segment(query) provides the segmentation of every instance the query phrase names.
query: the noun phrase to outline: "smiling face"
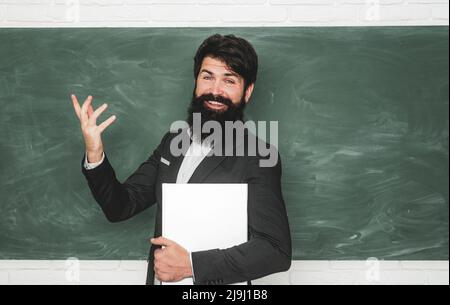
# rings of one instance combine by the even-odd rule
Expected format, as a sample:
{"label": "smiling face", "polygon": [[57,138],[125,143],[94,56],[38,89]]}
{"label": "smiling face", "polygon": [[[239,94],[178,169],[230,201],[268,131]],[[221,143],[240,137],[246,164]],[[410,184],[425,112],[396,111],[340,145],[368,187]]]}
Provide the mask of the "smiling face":
{"label": "smiling face", "polygon": [[221,113],[227,111],[229,107],[237,107],[242,102],[247,103],[249,100],[253,90],[253,83],[247,89],[244,97],[244,79],[239,75],[228,68],[226,64],[218,59],[206,56],[203,61],[198,75],[196,80],[195,97],[200,98],[203,96],[208,96],[212,99],[203,100],[203,106],[212,111]]}
{"label": "smiling face", "polygon": [[[227,67],[227,65],[221,61],[212,57],[206,56],[203,61],[196,80],[196,85],[188,112],[188,122],[189,126],[193,127],[193,121],[194,113],[199,113],[201,116],[201,127],[203,128],[204,123],[210,121],[217,121],[223,128],[227,121],[235,122],[236,121],[243,121],[243,114],[246,104],[249,100],[254,86],[253,84],[249,85],[244,94],[244,79],[239,75]],[[209,132],[205,132],[201,131],[201,138],[203,139],[209,135]]]}

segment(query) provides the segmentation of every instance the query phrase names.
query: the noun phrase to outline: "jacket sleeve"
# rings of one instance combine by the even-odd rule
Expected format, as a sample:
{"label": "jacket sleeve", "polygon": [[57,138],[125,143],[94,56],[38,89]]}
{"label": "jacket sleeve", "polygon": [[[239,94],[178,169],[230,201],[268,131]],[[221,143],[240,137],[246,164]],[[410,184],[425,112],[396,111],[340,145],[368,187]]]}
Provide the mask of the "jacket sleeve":
{"label": "jacket sleeve", "polygon": [[107,219],[111,222],[117,222],[125,220],[141,212],[152,205],[156,202],[155,193],[155,185],[161,156],[161,152],[169,133],[167,133],[163,138],[160,144],[154,151],[152,155],[143,163],[139,167],[132,175],[128,177],[124,183],[120,183],[117,179],[114,171],[108,159],[106,153],[104,160],[100,165],[93,169],[88,170],[84,168],[84,162],[85,156],[83,156],[82,165],[82,171],[87,180],[91,192],[103,211]]}
{"label": "jacket sleeve", "polygon": [[291,238],[287,215],[281,189],[281,162],[278,155],[278,161],[275,167],[259,167],[259,158],[253,156],[249,163],[247,180],[248,186],[248,219],[249,241],[240,245],[231,248],[192,252],[192,260],[195,277],[195,284],[227,284],[252,280],[274,273],[288,270],[291,264]]}

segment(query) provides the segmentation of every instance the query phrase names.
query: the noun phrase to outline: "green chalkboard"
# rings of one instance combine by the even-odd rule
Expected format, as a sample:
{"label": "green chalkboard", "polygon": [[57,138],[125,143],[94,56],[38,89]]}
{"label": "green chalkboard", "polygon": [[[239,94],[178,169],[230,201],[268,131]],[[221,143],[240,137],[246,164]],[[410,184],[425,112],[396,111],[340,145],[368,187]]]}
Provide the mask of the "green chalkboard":
{"label": "green chalkboard", "polygon": [[104,133],[105,146],[118,177],[122,181],[148,157],[174,120],[184,119],[193,88],[193,56],[200,42],[212,33],[234,33],[252,42],[260,57],[260,69],[253,99],[247,110],[247,120],[279,120],[279,147],[283,163],[283,190],[292,231],[294,259],[395,259],[448,260],[449,178],[448,140],[449,136],[448,27],[330,28],[235,28],[23,29],[0,29],[0,259],[63,259],[74,256],[83,259],[145,259],[148,248],[147,238],[152,235],[154,209],[150,209],[125,223],[109,224],[91,195],[80,168],[80,162],[84,148],[81,133],[69,99],[70,92],[82,97],[93,94],[95,106],[107,101],[110,106],[105,117],[115,113],[119,119]]}

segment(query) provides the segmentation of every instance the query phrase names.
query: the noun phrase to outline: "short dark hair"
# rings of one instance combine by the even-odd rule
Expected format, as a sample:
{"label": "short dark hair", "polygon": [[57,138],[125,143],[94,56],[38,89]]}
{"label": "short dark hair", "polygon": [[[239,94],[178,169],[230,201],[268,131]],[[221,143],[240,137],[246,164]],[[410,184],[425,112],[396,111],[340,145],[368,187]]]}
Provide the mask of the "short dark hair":
{"label": "short dark hair", "polygon": [[247,40],[231,35],[224,35],[216,34],[205,39],[199,47],[194,58],[194,77],[197,79],[204,58],[208,56],[222,61],[232,70],[240,75],[244,80],[244,87],[245,89],[251,84],[256,82],[258,66],[258,57],[252,45]]}

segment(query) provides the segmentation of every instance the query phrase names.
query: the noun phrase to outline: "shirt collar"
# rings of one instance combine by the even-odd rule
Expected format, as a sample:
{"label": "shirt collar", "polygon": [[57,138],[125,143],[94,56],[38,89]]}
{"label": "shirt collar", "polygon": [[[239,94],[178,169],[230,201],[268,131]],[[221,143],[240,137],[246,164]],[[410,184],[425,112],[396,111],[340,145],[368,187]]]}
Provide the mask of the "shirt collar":
{"label": "shirt collar", "polygon": [[188,127],[190,128],[187,128],[187,132],[191,140],[191,142],[197,144],[210,147],[214,147],[214,146],[211,139],[206,139],[202,141],[198,136],[194,135],[192,131],[192,127]]}

